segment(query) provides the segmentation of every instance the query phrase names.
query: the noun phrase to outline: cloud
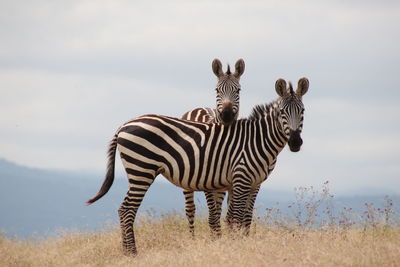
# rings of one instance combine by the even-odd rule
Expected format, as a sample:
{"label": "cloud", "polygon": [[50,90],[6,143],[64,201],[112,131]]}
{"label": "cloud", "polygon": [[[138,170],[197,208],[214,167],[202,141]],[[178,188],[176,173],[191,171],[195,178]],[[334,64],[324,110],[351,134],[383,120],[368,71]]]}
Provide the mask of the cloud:
{"label": "cloud", "polygon": [[3,16],[0,31],[4,37],[1,45],[2,57],[8,59],[9,64],[16,60],[24,61],[33,60],[39,65],[41,60],[48,61],[79,59],[93,60],[98,59],[109,60],[113,58],[135,60],[165,58],[181,55],[192,57],[217,56],[229,58],[236,54],[245,57],[255,57],[279,59],[285,56],[306,58],[315,55],[322,58],[330,57],[333,53],[337,56],[344,55],[350,58],[353,54],[373,56],[378,54],[389,55],[385,51],[396,51],[399,39],[395,34],[399,19],[396,15],[400,5],[375,5],[367,4],[351,5],[338,3],[334,1],[308,1],[300,3],[293,1],[246,1],[206,1],[201,3],[194,1],[144,2],[116,1],[111,2],[73,1],[60,5],[47,0],[21,6],[16,2],[2,3]]}
{"label": "cloud", "polygon": [[204,106],[208,103],[213,103],[214,93],[212,89],[201,92],[193,92],[188,96],[184,88],[163,86],[157,83],[153,84],[133,79],[125,79],[113,77],[56,74],[43,72],[19,71],[1,72],[0,77],[2,92],[2,97],[0,101],[0,113],[8,115],[0,117],[2,155],[8,158],[30,166],[47,167],[67,169],[82,168],[89,168],[96,167],[94,155],[104,148],[114,132],[120,124],[130,119],[146,113],[152,113],[179,116],[197,105]]}
{"label": "cloud", "polygon": [[366,184],[391,188],[400,187],[395,177],[400,172],[394,160],[399,158],[399,109],[398,105],[400,76],[398,72],[400,36],[398,32],[400,3],[396,1],[287,1],[162,1],[153,2],[111,1],[81,1],[55,2],[44,0],[21,4],[15,1],[1,2],[0,31],[2,38],[0,45],[0,113],[7,115],[0,117],[0,136],[1,156],[29,166],[69,169],[104,170],[106,145],[114,130],[123,122],[144,113],[156,113],[177,116],[196,106],[214,106],[215,77],[211,71],[211,60],[216,57],[232,65],[241,57],[245,59],[246,69],[242,77],[241,116],[249,114],[253,105],[270,101],[277,97],[273,85],[280,76],[296,84],[298,78],[305,76],[311,80],[310,90],[304,98],[306,117],[304,132],[304,147],[300,153],[294,154],[285,150],[279,158],[277,167],[266,186],[318,185],[331,176],[340,188],[353,187]]}

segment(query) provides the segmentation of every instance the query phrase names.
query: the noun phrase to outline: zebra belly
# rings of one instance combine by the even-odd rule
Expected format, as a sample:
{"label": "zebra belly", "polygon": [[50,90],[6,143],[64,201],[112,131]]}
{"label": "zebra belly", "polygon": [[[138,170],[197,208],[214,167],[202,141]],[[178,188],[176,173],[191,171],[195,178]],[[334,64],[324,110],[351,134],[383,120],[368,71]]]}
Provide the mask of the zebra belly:
{"label": "zebra belly", "polygon": [[[225,178],[226,179],[221,179],[222,183],[212,183],[212,180],[210,179],[205,180],[205,177],[200,177],[199,182],[191,180],[190,182],[189,177],[184,177],[181,182],[178,177],[168,175],[170,174],[162,170],[161,174],[169,181],[173,184],[184,189],[192,191],[211,191],[224,192],[228,190],[231,186],[230,182]],[[206,181],[205,183],[203,182]]]}

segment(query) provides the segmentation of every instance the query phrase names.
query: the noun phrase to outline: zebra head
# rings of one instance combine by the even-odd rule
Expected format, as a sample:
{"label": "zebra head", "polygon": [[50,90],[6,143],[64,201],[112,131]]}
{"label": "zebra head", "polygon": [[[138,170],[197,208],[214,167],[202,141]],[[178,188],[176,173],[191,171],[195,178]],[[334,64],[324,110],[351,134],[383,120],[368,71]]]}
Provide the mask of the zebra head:
{"label": "zebra head", "polygon": [[293,152],[298,152],[300,149],[303,142],[300,135],[302,131],[303,126],[304,112],[304,106],[302,102],[302,96],[308,91],[309,83],[308,78],[301,78],[298,82],[298,86],[295,92],[290,82],[288,88],[286,82],[286,81],[282,79],[277,79],[275,86],[276,91],[281,98],[278,100],[279,112],[280,115],[279,118],[283,131],[288,141],[289,148]]}
{"label": "zebra head", "polygon": [[218,80],[216,87],[216,95],[217,93],[216,102],[217,105],[216,110],[216,120],[226,124],[233,122],[238,117],[239,105],[239,94],[241,87],[239,81],[240,81],[240,77],[243,73],[245,68],[245,64],[243,59],[238,60],[235,65],[235,72],[231,73],[229,64],[226,72],[224,73],[222,69],[222,65],[219,59],[214,59],[212,63],[212,68],[215,75],[217,76]]}

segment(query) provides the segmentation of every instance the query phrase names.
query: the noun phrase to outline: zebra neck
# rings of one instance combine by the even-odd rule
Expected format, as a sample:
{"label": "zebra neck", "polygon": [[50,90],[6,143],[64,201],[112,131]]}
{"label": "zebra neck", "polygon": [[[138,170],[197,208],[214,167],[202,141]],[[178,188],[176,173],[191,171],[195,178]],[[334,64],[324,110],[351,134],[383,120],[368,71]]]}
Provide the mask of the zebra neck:
{"label": "zebra neck", "polygon": [[257,149],[262,149],[265,154],[275,157],[282,151],[287,142],[287,139],[281,125],[279,116],[280,116],[279,104],[280,98],[268,104],[255,106],[248,120],[250,121],[254,121],[256,126],[261,129],[255,129],[262,133],[262,145]]}
{"label": "zebra neck", "polygon": [[261,125],[263,126],[262,132],[264,133],[263,139],[263,146],[264,152],[269,154],[276,158],[278,154],[282,151],[287,142],[287,139],[281,127],[279,120],[276,115],[276,111],[271,111],[271,113],[266,115],[262,121]]}

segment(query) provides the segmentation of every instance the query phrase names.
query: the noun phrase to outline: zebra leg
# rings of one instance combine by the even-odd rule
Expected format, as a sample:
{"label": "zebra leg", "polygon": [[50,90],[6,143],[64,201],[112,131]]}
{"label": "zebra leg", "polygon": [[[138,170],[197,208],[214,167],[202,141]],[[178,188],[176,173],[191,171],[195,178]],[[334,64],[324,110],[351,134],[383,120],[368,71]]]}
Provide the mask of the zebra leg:
{"label": "zebra leg", "polygon": [[220,214],[220,212],[218,216],[217,209],[216,200],[214,196],[213,192],[211,192],[205,191],[205,194],[209,211],[209,217],[208,219],[209,225],[211,229],[212,235],[217,237],[221,236]]}
{"label": "zebra leg", "polygon": [[226,192],[213,192],[214,197],[216,205],[217,211],[220,209],[222,210],[222,204],[224,200]]}
{"label": "zebra leg", "polygon": [[135,239],[133,227],[138,208],[139,208],[145,194],[150,186],[154,180],[154,176],[152,179],[141,177],[130,178],[129,179],[130,187],[125,198],[118,211],[119,215],[122,235],[122,243],[123,251],[127,254],[136,255],[137,251],[135,243]]}
{"label": "zebra leg", "polygon": [[118,214],[120,219],[120,223],[122,242],[121,241],[122,245],[123,252],[127,254],[130,253],[135,254],[137,253],[136,248],[130,251],[128,249],[128,235],[132,241],[135,243],[133,231],[133,227],[132,229],[128,229],[128,225],[131,224],[133,225],[133,221],[132,217],[136,216],[135,215],[133,209],[130,207],[128,202],[129,200],[126,196],[123,202],[118,210]]}
{"label": "zebra leg", "polygon": [[221,215],[222,211],[222,204],[225,197],[225,193],[227,192],[215,192],[213,193],[214,197],[216,206],[216,214],[218,217],[218,221],[220,222]]}
{"label": "zebra leg", "polygon": [[185,198],[185,210],[186,216],[188,220],[189,226],[189,230],[193,237],[194,237],[194,224],[195,210],[194,195],[194,191],[184,190],[183,189],[183,193]]}
{"label": "zebra leg", "polygon": [[233,227],[241,229],[244,225],[242,224],[244,215],[246,210],[247,202],[251,192],[251,185],[249,181],[243,177],[236,178],[238,179],[233,179],[233,194],[231,202],[229,204],[231,210],[232,216],[232,221]]}
{"label": "zebra leg", "polygon": [[233,221],[232,210],[232,206],[230,204],[232,200],[232,197],[233,193],[231,189],[228,191],[227,204],[227,213],[225,218],[225,222],[226,222],[229,228],[232,228],[233,224],[232,225]]}
{"label": "zebra leg", "polygon": [[215,217],[217,221],[218,225],[217,231],[217,236],[220,237],[221,235],[221,223],[220,225],[222,210],[222,204],[225,197],[225,192],[213,192],[215,203]]}
{"label": "zebra leg", "polygon": [[254,206],[256,199],[258,193],[260,188],[260,185],[258,185],[254,190],[253,188],[248,199],[247,203],[246,214],[245,212],[242,224],[244,228],[244,231],[245,235],[249,235],[251,223],[252,223],[253,213]]}

